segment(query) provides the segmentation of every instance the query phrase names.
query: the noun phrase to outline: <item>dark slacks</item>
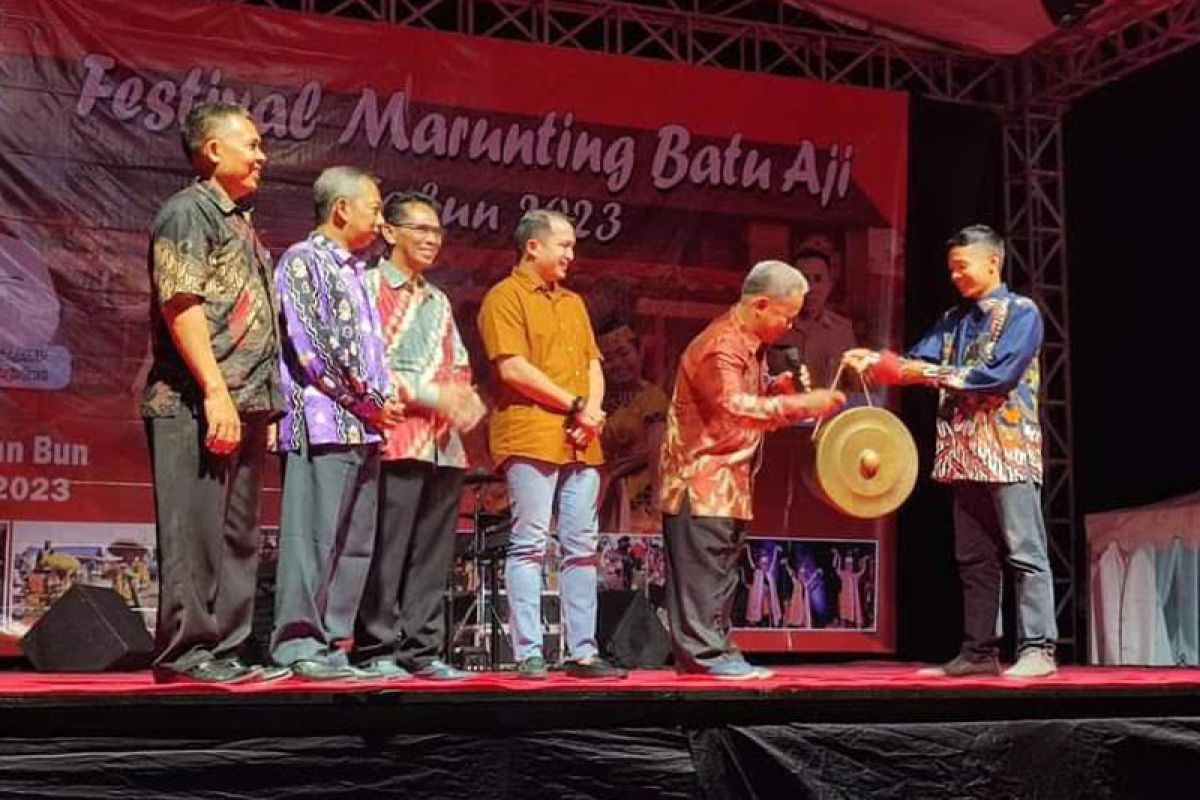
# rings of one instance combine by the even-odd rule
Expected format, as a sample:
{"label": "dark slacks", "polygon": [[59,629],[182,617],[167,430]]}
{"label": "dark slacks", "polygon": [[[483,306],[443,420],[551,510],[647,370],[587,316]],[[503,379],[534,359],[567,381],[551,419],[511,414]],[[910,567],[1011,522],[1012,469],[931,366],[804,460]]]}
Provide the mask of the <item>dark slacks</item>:
{"label": "dark slacks", "polygon": [[373,557],[355,625],[353,661],[366,662],[383,657],[391,658],[409,670],[420,670],[436,658],[444,640],[445,628],[442,601],[452,564],[457,516],[464,474],[462,469],[436,466],[430,463],[408,459],[383,462],[380,480],[378,520]]}
{"label": "dark slacks", "polygon": [[245,415],[242,419],[243,440],[238,450],[228,456],[214,456],[204,445],[205,426],[202,420],[185,411],[177,416],[145,419],[152,464],[160,571],[160,595],[156,634],[157,668],[181,672],[207,660],[235,656],[251,630],[260,537],[259,523],[260,497],[268,423],[266,414]]}
{"label": "dark slacks", "polygon": [[969,659],[978,660],[996,656],[1001,636],[1000,615],[1005,564],[1013,571],[1016,606],[1016,635],[1018,652],[1030,649],[1054,650],[1057,634],[1052,572],[1049,564],[1039,487],[1031,482],[1004,484],[965,482],[953,483],[954,498],[955,547],[964,600],[964,633],[961,654]]}
{"label": "dark slacks", "polygon": [[738,566],[745,540],[745,522],[733,518],[691,516],[690,501],[685,496],[679,515],[664,514],[664,540],[666,555],[666,599],[676,668],[685,671],[704,671],[724,662],[741,660],[742,656],[731,642],[731,613],[738,582]]}
{"label": "dark slacks", "polygon": [[275,625],[271,648],[273,661],[286,666],[301,660],[318,660],[341,666],[347,658],[334,644],[350,637],[371,561],[376,523],[380,458],[377,444],[345,446],[316,446],[285,455],[284,478],[275,603]]}

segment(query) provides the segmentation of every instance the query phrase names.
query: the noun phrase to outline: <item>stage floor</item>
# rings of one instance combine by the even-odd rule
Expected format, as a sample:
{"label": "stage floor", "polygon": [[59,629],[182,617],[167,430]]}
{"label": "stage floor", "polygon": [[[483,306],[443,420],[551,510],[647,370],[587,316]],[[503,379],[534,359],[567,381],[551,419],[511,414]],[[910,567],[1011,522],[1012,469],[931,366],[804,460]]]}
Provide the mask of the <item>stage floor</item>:
{"label": "stage floor", "polygon": [[0,671],[1,798],[131,796],[152,798],[303,797],[492,797],[531,800],[562,797],[679,800],[718,798],[924,798],[1085,800],[1174,796],[1200,774],[1200,669],[1066,667],[1054,678],[1032,681],[983,678],[953,680],[918,677],[915,664],[863,662],[838,665],[780,667],[772,680],[727,682],[642,669],[623,681],[576,680],[560,674],[540,683],[492,673],[451,685],[420,681],[320,684],[290,680],[268,685],[213,687],[154,684],[148,673],[70,675]]}
{"label": "stage floor", "polygon": [[546,681],[526,681],[504,673],[482,673],[463,682],[445,683],[418,680],[315,683],[291,679],[270,684],[211,686],[154,683],[149,673],[75,674],[0,672],[0,725],[29,732],[118,733],[130,717],[179,734],[196,733],[229,724],[265,735],[309,734],[354,729],[393,732],[545,729],[559,726],[564,719],[588,719],[588,726],[734,724],[809,722],[896,722],[1007,719],[1095,718],[1200,715],[1200,668],[1063,667],[1056,677],[1037,680],[994,678],[943,679],[919,677],[916,664],[866,662],[836,665],[778,667],[772,679],[735,682],[677,675],[671,670],[635,670],[627,680],[582,680],[555,673]]}

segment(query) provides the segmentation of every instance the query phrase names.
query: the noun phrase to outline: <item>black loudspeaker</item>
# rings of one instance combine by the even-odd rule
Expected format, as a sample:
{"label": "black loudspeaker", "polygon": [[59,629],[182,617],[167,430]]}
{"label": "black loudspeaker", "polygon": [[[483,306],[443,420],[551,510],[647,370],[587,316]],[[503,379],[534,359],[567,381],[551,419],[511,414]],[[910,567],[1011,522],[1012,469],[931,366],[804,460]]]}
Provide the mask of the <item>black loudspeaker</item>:
{"label": "black loudspeaker", "polygon": [[96,672],[112,670],[135,670],[149,667],[153,657],[154,643],[141,619],[116,592],[109,589],[76,584],[64,594],[24,636],[21,643],[23,653],[35,670],[49,672]]}
{"label": "black loudspeaker", "polygon": [[1042,0],[1042,4],[1047,15],[1056,26],[1063,27],[1068,27],[1078,23],[1092,10],[1102,4],[1103,0]]}
{"label": "black loudspeaker", "polygon": [[620,666],[628,668],[649,668],[662,667],[668,663],[671,653],[671,647],[668,633],[643,594],[637,590],[622,591],[603,591],[599,593],[597,636],[602,654],[607,658]]}

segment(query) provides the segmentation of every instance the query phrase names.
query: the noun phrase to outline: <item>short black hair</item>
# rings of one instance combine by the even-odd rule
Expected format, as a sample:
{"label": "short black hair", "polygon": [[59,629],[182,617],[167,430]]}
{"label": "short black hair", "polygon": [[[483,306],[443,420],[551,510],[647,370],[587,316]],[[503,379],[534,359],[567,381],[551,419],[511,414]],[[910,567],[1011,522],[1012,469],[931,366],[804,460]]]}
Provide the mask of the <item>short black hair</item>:
{"label": "short black hair", "polygon": [[526,212],[522,217],[515,228],[513,239],[521,258],[525,256],[526,243],[533,238],[540,241],[552,231],[553,220],[563,221],[574,229],[575,222],[571,217],[564,213],[547,209],[536,209]]}
{"label": "short black hair", "polygon": [[430,207],[440,219],[441,215],[441,204],[434,196],[426,192],[411,189],[390,193],[385,199],[382,212],[382,216],[387,223],[396,224],[404,221],[403,210],[406,205],[413,204],[420,204]]}
{"label": "short black hair", "polygon": [[824,262],[827,268],[832,269],[832,263],[828,253],[822,250],[811,247],[806,247],[800,249],[794,256],[792,260],[793,265],[804,259],[818,259]]}
{"label": "short black hair", "polygon": [[623,314],[612,314],[603,319],[596,329],[596,333],[597,337],[602,337],[617,331],[623,328],[628,328],[637,338],[637,333],[633,328],[631,321]]}
{"label": "short black hair", "polygon": [[228,102],[214,101],[197,103],[191,107],[184,121],[181,133],[181,140],[184,152],[189,162],[193,162],[197,153],[207,140],[211,138],[218,124],[224,119],[231,116],[239,116],[254,121],[251,113],[242,105]]}
{"label": "short black hair", "polygon": [[948,239],[946,243],[947,250],[959,247],[966,247],[978,244],[983,244],[998,254],[1001,265],[1004,263],[1006,247],[1004,239],[992,228],[986,225],[975,224],[964,227]]}

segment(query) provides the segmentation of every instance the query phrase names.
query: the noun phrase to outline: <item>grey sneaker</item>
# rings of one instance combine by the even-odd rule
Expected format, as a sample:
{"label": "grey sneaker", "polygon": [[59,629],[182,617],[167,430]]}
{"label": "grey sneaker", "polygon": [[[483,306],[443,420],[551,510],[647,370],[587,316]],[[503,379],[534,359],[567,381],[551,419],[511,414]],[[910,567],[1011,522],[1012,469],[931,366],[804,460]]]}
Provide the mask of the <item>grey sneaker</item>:
{"label": "grey sneaker", "polygon": [[436,659],[413,673],[416,678],[439,681],[450,681],[461,680],[472,677],[472,673],[456,668],[438,659]]}
{"label": "grey sneaker", "polygon": [[407,670],[400,666],[393,660],[385,657],[351,667],[355,673],[355,677],[362,680],[404,680],[413,677]]}
{"label": "grey sneaker", "polygon": [[770,669],[755,666],[741,659],[736,659],[717,663],[709,667],[702,673],[712,678],[732,681],[759,680],[772,677],[773,673]]}
{"label": "grey sneaker", "polygon": [[532,656],[519,662],[516,673],[519,678],[531,680],[545,680],[548,676],[548,670],[543,658],[539,656]]}
{"label": "grey sneaker", "polygon": [[1004,678],[1019,679],[1033,679],[1053,676],[1058,671],[1053,654],[1043,649],[1034,648],[1026,650],[1020,654],[1016,663],[1003,672]]}

